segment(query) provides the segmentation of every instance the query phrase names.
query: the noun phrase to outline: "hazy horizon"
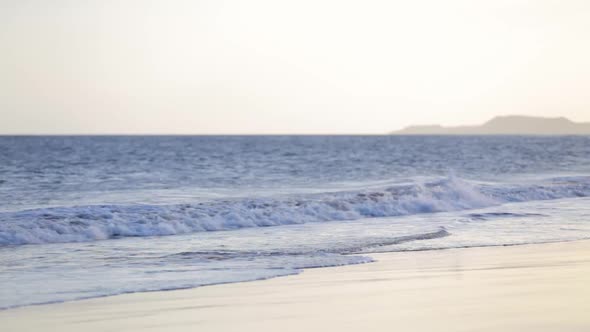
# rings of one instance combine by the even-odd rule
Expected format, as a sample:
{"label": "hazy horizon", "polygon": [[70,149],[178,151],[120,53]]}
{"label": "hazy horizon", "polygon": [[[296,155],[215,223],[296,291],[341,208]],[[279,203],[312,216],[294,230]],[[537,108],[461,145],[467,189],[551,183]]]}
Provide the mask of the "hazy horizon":
{"label": "hazy horizon", "polygon": [[[0,133],[0,137],[3,136],[279,136],[283,135],[288,136],[322,136],[331,135],[338,136],[342,135],[347,136],[369,136],[392,135],[404,135],[405,131],[417,129],[424,130],[424,129],[459,130],[465,129],[474,130],[474,133],[464,133],[467,135],[499,135],[494,133],[489,134],[481,133],[477,133],[478,128],[484,128],[485,125],[494,120],[503,118],[509,121],[513,118],[522,118],[516,123],[522,125],[522,120],[529,118],[532,120],[555,120],[564,119],[572,124],[590,126],[590,122],[576,122],[564,117],[544,117],[513,115],[498,116],[481,123],[472,125],[450,126],[442,126],[438,124],[431,124],[411,125],[388,132],[378,133],[206,133],[202,134],[196,133],[67,133],[63,134],[57,133],[28,133],[6,134]],[[559,124],[553,124],[557,126],[554,130],[556,135],[569,135],[563,132],[564,128],[559,128]],[[522,135],[536,135],[533,133],[527,133],[523,132]],[[429,135],[441,135],[438,133],[434,132]],[[516,132],[511,135],[518,135]],[[414,135],[412,132],[408,135]]]}
{"label": "hazy horizon", "polygon": [[586,91],[590,83],[590,44],[584,42],[590,37],[590,1],[426,1],[305,1],[293,3],[260,0],[246,2],[232,1],[81,1],[0,0],[0,42],[4,48],[0,66],[0,135],[29,134],[37,135],[150,134],[188,135],[249,134],[383,134],[412,125],[439,124],[445,126],[479,125],[498,115],[520,115],[567,118],[576,122],[590,122],[590,102]]}

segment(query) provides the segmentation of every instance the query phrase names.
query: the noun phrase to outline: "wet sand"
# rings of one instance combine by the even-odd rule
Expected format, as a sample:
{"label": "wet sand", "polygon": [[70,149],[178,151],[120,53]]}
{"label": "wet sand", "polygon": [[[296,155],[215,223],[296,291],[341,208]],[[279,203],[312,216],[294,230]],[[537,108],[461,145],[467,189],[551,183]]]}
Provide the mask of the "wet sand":
{"label": "wet sand", "polygon": [[377,254],[371,255],[379,261],[370,264],[307,270],[299,275],[252,282],[212,286],[186,290],[131,294],[73,302],[20,308],[0,311],[0,324],[2,332],[43,331],[78,332],[137,331],[393,331],[590,331],[590,240],[566,243]]}

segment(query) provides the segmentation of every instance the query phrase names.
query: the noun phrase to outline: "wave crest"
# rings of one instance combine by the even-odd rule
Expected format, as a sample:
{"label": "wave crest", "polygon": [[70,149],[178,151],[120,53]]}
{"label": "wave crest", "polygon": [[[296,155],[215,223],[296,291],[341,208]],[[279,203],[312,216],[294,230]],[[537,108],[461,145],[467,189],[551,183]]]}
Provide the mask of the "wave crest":
{"label": "wave crest", "polygon": [[500,185],[480,185],[454,177],[420,184],[387,187],[380,190],[371,190],[302,195],[289,197],[223,200],[192,204],[160,205],[103,205],[60,207],[0,213],[0,245],[14,245],[48,243],[93,241],[120,237],[173,235],[195,232],[229,230],[247,227],[261,227],[329,221],[348,220],[375,217],[385,217],[480,208],[512,202],[586,196],[590,195],[590,178],[579,178],[574,181],[552,181],[542,184],[512,186]]}

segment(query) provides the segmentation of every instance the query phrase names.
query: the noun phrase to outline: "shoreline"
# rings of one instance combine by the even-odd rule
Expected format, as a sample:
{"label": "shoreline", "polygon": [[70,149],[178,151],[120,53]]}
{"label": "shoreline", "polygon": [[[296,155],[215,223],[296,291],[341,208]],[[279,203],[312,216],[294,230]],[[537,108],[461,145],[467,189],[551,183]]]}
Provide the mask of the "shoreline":
{"label": "shoreline", "polygon": [[265,278],[240,281],[232,281],[196,286],[191,286],[175,288],[151,290],[133,291],[74,299],[70,300],[57,300],[49,302],[27,304],[0,308],[0,313],[4,311],[33,307],[55,305],[106,298],[136,294],[149,293],[160,293],[191,290],[198,288],[232,284],[236,284],[265,281],[280,278],[290,277],[302,274],[309,270],[321,269],[338,268],[349,266],[368,264],[373,264],[379,261],[373,258],[380,255],[385,255],[393,253],[401,253],[424,252],[435,251],[458,250],[505,247],[522,246],[564,243],[586,241],[590,242],[590,238],[582,238],[584,239],[566,240],[561,240],[533,243],[496,244],[492,245],[482,245],[459,247],[448,247],[391,251],[375,251],[367,253],[359,253],[341,254],[347,256],[363,256],[371,259],[371,261],[360,262],[329,266],[314,266],[301,268],[301,272],[291,274],[272,276]]}
{"label": "shoreline", "polygon": [[269,279],[176,290],[133,293],[74,301],[12,308],[0,311],[0,323],[5,331],[40,331],[50,326],[60,331],[106,331],[111,330],[138,331],[148,329],[154,331],[223,331],[328,330],[357,331],[361,329],[389,331],[394,328],[415,331],[566,331],[587,330],[590,326],[589,308],[590,288],[586,283],[590,270],[590,240],[492,247],[484,247],[368,254],[376,262],[333,267],[306,269],[300,274]]}

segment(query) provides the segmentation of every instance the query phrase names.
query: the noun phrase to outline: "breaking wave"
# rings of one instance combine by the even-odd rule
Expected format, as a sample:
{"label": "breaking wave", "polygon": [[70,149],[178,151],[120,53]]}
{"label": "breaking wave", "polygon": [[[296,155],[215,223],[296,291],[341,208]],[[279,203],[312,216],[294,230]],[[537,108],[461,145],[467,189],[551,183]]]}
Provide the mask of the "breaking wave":
{"label": "breaking wave", "polygon": [[418,184],[392,186],[380,189],[303,195],[273,198],[261,198],[221,200],[191,204],[159,205],[102,205],[59,207],[0,213],[0,245],[13,245],[91,241],[122,237],[161,236],[196,232],[230,230],[248,227],[263,227],[317,222],[350,220],[375,217],[389,217],[425,213],[474,209],[498,205],[505,203],[590,196],[590,177],[557,178],[539,183],[523,185],[491,184],[480,184],[453,177],[440,180]]}

